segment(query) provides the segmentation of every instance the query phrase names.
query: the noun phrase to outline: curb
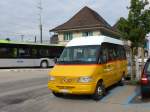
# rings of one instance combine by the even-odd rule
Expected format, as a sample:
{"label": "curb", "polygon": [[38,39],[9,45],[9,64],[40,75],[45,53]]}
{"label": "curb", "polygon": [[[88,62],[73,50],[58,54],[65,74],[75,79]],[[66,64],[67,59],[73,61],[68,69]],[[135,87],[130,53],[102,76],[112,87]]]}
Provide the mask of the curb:
{"label": "curb", "polygon": [[23,72],[36,71],[49,71],[51,69],[1,69],[0,72]]}

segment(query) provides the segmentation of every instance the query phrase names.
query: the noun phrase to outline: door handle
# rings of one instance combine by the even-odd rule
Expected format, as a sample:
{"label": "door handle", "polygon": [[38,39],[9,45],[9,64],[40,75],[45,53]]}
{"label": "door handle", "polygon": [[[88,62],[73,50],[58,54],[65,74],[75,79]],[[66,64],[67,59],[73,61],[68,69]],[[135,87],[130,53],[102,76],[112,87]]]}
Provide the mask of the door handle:
{"label": "door handle", "polygon": [[107,72],[113,70],[109,68],[106,68],[103,70]]}
{"label": "door handle", "polygon": [[108,64],[105,69],[107,70],[105,71],[109,71],[113,70],[113,68],[111,64]]}
{"label": "door handle", "polygon": [[105,72],[108,72],[108,69],[104,69]]}

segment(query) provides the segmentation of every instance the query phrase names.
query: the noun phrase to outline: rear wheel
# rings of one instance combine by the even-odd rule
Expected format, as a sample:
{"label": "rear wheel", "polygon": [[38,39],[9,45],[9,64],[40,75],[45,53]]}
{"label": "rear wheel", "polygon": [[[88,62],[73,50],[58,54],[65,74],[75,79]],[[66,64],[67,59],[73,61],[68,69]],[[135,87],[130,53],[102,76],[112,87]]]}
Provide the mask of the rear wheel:
{"label": "rear wheel", "polygon": [[123,75],[120,81],[119,80],[119,85],[122,86],[124,86],[125,81],[125,77]]}
{"label": "rear wheel", "polygon": [[145,99],[146,95],[143,93],[141,93],[142,100],[143,99]]}
{"label": "rear wheel", "polygon": [[46,61],[42,61],[40,66],[42,67],[40,68],[48,68],[48,62]]}
{"label": "rear wheel", "polygon": [[105,89],[104,85],[102,81],[101,81],[99,82],[98,82],[96,87],[95,92],[93,95],[93,99],[95,100],[99,100],[103,98],[105,95]]}

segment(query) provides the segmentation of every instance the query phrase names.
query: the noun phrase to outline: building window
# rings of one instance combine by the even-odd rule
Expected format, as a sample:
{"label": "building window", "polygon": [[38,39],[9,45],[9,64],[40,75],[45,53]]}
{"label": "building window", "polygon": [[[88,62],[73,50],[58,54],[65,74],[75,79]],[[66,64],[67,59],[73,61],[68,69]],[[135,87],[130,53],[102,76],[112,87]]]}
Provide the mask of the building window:
{"label": "building window", "polygon": [[86,37],[87,36],[93,36],[93,32],[82,32],[82,36]]}
{"label": "building window", "polygon": [[69,32],[65,32],[67,33],[64,33],[64,40],[66,41],[74,39],[73,38],[73,33]]}

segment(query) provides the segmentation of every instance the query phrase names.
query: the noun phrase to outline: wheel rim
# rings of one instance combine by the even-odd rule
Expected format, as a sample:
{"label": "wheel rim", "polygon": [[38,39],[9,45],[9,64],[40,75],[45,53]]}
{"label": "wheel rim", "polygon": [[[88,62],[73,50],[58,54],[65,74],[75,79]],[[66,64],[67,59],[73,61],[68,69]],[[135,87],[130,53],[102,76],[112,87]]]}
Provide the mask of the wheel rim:
{"label": "wheel rim", "polygon": [[103,90],[101,86],[100,85],[97,89],[97,93],[100,97],[101,96],[103,95]]}
{"label": "wheel rim", "polygon": [[125,78],[123,76],[121,80],[122,80],[123,83],[125,80]]}
{"label": "wheel rim", "polygon": [[43,68],[46,68],[47,67],[47,63],[45,62],[43,62],[42,65]]}

